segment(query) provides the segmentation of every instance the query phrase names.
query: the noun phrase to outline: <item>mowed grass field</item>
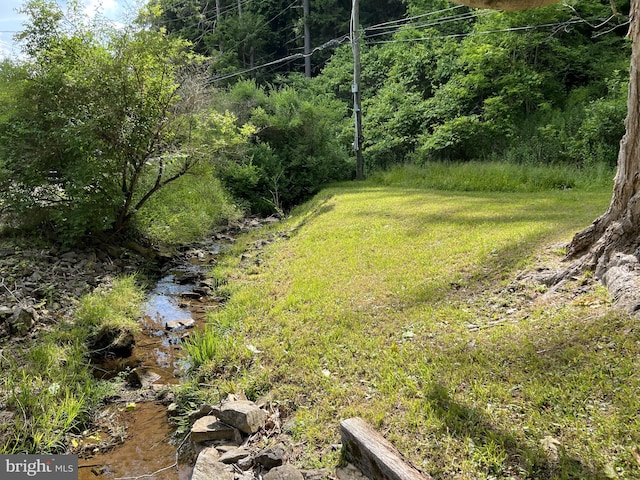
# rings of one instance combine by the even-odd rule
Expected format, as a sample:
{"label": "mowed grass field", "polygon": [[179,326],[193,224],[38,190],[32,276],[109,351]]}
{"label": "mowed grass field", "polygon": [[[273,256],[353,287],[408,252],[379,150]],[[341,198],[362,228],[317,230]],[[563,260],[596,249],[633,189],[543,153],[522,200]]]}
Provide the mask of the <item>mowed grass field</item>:
{"label": "mowed grass field", "polygon": [[211,314],[209,329],[188,344],[201,383],[216,386],[208,392],[244,391],[250,398],[268,394],[283,416],[283,427],[297,446],[293,460],[303,467],[334,466],[340,462],[339,420],[358,415],[370,423],[421,469],[439,479],[571,479],[640,478],[640,328],[637,321],[613,310],[607,292],[586,273],[555,292],[531,281],[519,280],[519,273],[545,266],[559,266],[565,243],[607,208],[611,189],[596,191],[553,190],[535,193],[445,192],[353,182],[328,189],[272,229],[251,234],[234,247],[211,275],[228,282],[223,288],[230,298],[224,308]]}

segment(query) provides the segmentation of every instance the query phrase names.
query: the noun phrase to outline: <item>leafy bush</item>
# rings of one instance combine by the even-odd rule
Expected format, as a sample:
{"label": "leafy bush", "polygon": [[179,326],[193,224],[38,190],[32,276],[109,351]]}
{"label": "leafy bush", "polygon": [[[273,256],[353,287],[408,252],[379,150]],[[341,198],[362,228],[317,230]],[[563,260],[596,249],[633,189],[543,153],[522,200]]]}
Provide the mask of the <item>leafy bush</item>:
{"label": "leafy bush", "polygon": [[192,54],[186,41],[168,36],[163,32],[140,28],[120,29],[104,26],[100,36],[80,18],[70,17],[74,28],[65,30],[63,13],[55,4],[33,0],[24,5],[30,20],[22,34],[28,59],[19,64],[19,74],[3,74],[0,80],[10,85],[12,94],[0,96],[5,115],[0,115],[0,156],[10,175],[2,175],[0,195],[17,213],[28,216],[35,210],[45,210],[67,243],[90,231],[125,230],[138,210],[158,192],[188,172],[203,164],[215,163],[229,149],[241,143],[249,132],[235,126],[235,118],[208,109],[207,75],[200,58]]}
{"label": "leafy bush", "polygon": [[575,141],[571,142],[569,147],[570,153],[576,164],[590,165],[599,163],[611,166],[616,166],[619,143],[624,133],[624,120],[627,111],[626,98],[628,83],[625,75],[624,81],[620,72],[616,72],[607,82],[607,95],[591,102],[586,106],[584,119],[577,132]]}
{"label": "leafy bush", "polygon": [[238,110],[238,116],[243,117],[250,111],[250,120],[257,130],[254,136],[254,143],[248,150],[248,159],[240,164],[229,164],[221,169],[221,178],[233,194],[246,201],[252,210],[261,213],[286,210],[315,194],[325,183],[349,178],[353,168],[349,161],[347,142],[341,137],[345,120],[343,103],[321,96],[306,95],[304,90],[298,90],[288,87],[266,92],[252,82],[240,82],[231,90],[230,97],[235,100],[234,111]]}

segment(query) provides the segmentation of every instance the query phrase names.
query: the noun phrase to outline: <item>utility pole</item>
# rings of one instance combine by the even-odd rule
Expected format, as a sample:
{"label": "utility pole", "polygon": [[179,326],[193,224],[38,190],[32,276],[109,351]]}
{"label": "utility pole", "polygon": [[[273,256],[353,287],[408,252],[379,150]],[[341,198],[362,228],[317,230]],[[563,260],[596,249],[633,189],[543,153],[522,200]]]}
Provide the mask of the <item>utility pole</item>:
{"label": "utility pole", "polygon": [[355,136],[353,146],[356,156],[356,180],[364,180],[364,162],[362,152],[363,135],[362,132],[362,115],[361,104],[360,81],[360,52],[359,17],[359,0],[352,0],[351,39],[354,62],[354,75],[352,88],[353,96],[353,105],[355,125]]}
{"label": "utility pole", "polygon": [[311,48],[311,43],[309,22],[310,10],[310,0],[303,0],[304,34],[304,49],[305,71],[305,77],[310,78],[311,76],[311,58],[310,54]]}

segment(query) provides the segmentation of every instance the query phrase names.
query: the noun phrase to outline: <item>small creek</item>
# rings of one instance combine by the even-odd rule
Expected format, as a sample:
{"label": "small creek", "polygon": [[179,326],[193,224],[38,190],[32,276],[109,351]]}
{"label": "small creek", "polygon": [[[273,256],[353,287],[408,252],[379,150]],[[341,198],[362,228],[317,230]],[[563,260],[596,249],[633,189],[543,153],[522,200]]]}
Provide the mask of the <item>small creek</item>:
{"label": "small creek", "polygon": [[[180,344],[182,339],[193,329],[200,328],[204,323],[207,311],[220,305],[214,300],[205,299],[212,289],[205,277],[207,269],[215,262],[215,258],[220,251],[220,244],[215,243],[185,253],[181,262],[170,267],[148,295],[144,307],[141,332],[136,336],[136,344],[130,357],[106,359],[97,364],[94,374],[97,378],[112,379],[120,374],[127,377],[132,391],[141,386],[149,393],[161,389],[163,385],[177,385],[187,366]],[[99,415],[104,422],[103,431],[93,432],[82,439],[83,445],[90,447],[92,441],[98,446],[105,438],[113,437],[114,426],[122,431],[126,425],[126,437],[123,443],[112,448],[106,452],[96,451],[91,457],[79,459],[79,480],[150,478],[157,480],[186,480],[191,477],[192,465],[175,465],[177,446],[169,442],[174,429],[168,421],[166,406],[155,400],[136,400],[135,406],[130,402],[119,402],[110,405]],[[133,382],[131,371],[136,372]]]}

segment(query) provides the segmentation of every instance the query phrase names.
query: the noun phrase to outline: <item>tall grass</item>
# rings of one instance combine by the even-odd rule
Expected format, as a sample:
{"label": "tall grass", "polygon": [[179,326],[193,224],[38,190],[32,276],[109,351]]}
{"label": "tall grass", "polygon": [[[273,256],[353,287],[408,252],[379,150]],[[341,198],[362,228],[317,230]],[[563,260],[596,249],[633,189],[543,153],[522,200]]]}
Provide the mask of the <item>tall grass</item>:
{"label": "tall grass", "polygon": [[371,175],[370,182],[380,185],[391,185],[415,188],[451,191],[516,192],[536,192],[550,190],[575,189],[583,191],[597,191],[612,187],[613,183],[614,171],[603,164],[582,168],[559,164],[550,166],[521,164],[502,162],[472,162],[461,163],[430,162],[423,166],[409,165],[397,166],[385,171],[376,172]]}
{"label": "tall grass", "polygon": [[169,185],[152,197],[136,215],[135,222],[140,231],[156,243],[169,245],[186,244],[200,238],[214,227],[230,219],[238,218],[242,214],[225,191],[220,182],[211,172],[200,172],[196,174],[187,174]]}
{"label": "tall grass", "polygon": [[107,337],[116,338],[127,335],[135,335],[140,329],[138,318],[141,313],[141,305],[144,299],[144,293],[135,275],[128,275],[114,280],[112,286],[100,288],[80,300],[80,304],[76,314],[76,326],[86,329],[87,338],[100,338]]}

